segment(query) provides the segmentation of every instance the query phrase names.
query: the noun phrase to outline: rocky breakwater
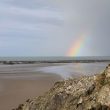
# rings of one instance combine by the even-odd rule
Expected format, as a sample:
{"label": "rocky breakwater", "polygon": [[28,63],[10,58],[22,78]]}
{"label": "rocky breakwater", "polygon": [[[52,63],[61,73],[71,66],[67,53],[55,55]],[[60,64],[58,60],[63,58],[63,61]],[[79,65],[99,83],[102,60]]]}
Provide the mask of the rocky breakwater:
{"label": "rocky breakwater", "polygon": [[54,86],[48,92],[44,94],[44,96],[37,97],[31,100],[29,99],[24,103],[26,104],[20,104],[18,108],[12,110],[110,110],[110,65],[108,65],[104,71],[100,74],[92,76],[87,76],[79,78],[73,79],[69,79],[64,81],[56,82]]}

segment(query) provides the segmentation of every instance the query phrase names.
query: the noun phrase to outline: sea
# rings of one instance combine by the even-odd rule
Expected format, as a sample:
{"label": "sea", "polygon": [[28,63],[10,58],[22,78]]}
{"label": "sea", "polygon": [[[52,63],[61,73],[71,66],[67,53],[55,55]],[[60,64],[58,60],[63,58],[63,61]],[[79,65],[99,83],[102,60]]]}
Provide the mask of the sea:
{"label": "sea", "polygon": [[57,56],[43,57],[28,57],[24,56],[26,57],[0,57],[0,61],[54,61],[58,60],[56,61],[70,60],[110,60],[110,56],[88,56],[74,57],[69,57],[59,56],[55,57]]}
{"label": "sea", "polygon": [[[90,75],[98,74],[96,73],[101,73],[110,62],[109,63],[110,59],[110,56],[104,56],[106,57],[99,56],[95,57],[97,56],[92,56],[90,57],[0,57],[0,61],[60,61],[67,60],[71,61],[71,60],[73,61],[80,60],[78,61],[83,60],[108,60],[108,62],[96,62],[86,63],[82,63],[78,62],[62,64],[58,65],[50,66],[42,67],[36,68],[38,67],[33,68],[33,71],[39,72],[40,71],[46,74],[46,73],[55,74],[59,75],[60,76],[65,79],[77,76],[87,75],[91,76]],[[23,67],[20,68],[22,69],[16,70],[16,68],[14,68],[14,72],[15,70],[19,72],[20,71],[22,71]],[[29,71],[29,67],[25,68],[25,70]],[[7,64],[5,67],[7,68]]]}

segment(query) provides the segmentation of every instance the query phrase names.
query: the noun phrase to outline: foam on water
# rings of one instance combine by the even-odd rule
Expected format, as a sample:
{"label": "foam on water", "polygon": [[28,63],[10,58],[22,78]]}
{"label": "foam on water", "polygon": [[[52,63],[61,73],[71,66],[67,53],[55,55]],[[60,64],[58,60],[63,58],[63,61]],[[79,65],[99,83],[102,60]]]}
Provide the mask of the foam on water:
{"label": "foam on water", "polygon": [[104,70],[104,68],[109,64],[105,63],[75,63],[71,64],[67,64],[58,66],[54,66],[42,67],[38,69],[37,70],[37,71],[41,71],[45,73],[57,74],[61,76],[61,77],[65,79],[69,78],[73,76],[86,75],[92,75],[98,73],[99,73]]}

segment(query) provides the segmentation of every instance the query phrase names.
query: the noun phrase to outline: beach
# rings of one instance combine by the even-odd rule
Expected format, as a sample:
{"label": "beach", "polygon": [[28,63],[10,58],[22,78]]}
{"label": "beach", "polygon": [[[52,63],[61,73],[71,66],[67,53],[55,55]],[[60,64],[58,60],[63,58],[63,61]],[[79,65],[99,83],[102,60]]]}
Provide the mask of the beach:
{"label": "beach", "polygon": [[33,71],[35,68],[43,66],[48,66],[48,64],[36,64],[30,65],[26,64],[28,65],[0,65],[0,110],[10,110],[17,107],[18,105],[18,104],[22,103],[28,99],[31,98],[41,95],[47,91],[52,87],[55,82],[61,79],[58,75],[52,74],[45,74],[42,72],[37,72]]}
{"label": "beach", "polygon": [[101,72],[105,67],[108,64],[104,63],[94,63],[90,64],[86,63],[87,64],[78,63],[70,64],[72,63],[67,64],[61,63],[63,64],[55,63],[39,63],[37,64],[24,64],[6,65],[0,65],[0,110],[10,110],[17,107],[20,104],[24,102],[28,99],[31,99],[38,96],[42,95],[46,92],[53,86],[55,82],[71,77],[78,77],[84,75],[90,75]]}

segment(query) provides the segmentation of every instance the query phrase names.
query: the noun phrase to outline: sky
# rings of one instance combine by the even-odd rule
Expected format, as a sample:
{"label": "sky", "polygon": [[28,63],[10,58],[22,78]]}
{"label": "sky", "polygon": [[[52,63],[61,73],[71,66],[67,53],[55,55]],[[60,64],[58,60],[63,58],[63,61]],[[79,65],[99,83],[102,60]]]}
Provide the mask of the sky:
{"label": "sky", "polygon": [[77,44],[78,39],[80,39],[80,36],[84,35],[85,37],[78,49],[76,48],[78,51],[76,55],[77,56],[110,56],[109,46],[110,38],[110,0],[0,0],[0,56],[67,56],[69,51],[71,47],[75,48],[74,44]]}

